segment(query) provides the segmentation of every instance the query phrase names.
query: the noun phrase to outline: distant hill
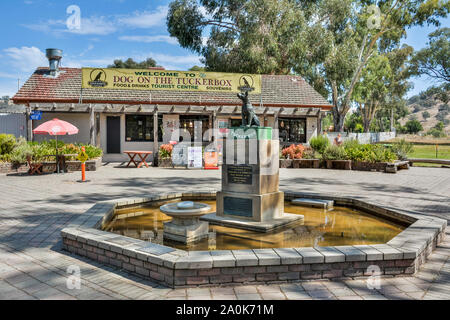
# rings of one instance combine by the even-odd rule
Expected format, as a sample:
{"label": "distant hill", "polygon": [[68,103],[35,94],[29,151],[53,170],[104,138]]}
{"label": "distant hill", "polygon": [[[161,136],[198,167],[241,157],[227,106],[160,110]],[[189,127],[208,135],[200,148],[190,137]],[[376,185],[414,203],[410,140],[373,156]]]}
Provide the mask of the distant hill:
{"label": "distant hill", "polygon": [[[421,122],[425,132],[434,127],[439,121],[443,121],[446,133],[450,133],[450,101],[447,100],[450,98],[450,90],[443,90],[441,86],[437,92],[438,88],[431,88],[423,92],[408,99],[407,104],[407,108],[410,113],[402,119],[400,119],[400,122],[403,126],[408,120],[415,119]],[[446,103],[442,101],[447,101]]]}

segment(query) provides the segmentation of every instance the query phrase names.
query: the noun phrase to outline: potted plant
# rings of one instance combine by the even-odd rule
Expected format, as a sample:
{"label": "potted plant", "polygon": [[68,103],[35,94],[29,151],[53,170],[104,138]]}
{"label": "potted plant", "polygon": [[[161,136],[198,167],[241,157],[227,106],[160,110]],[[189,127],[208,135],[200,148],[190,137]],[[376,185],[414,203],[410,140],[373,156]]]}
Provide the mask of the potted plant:
{"label": "potted plant", "polygon": [[158,158],[158,167],[172,167],[172,159],[173,145],[171,144],[164,144],[160,146]]}

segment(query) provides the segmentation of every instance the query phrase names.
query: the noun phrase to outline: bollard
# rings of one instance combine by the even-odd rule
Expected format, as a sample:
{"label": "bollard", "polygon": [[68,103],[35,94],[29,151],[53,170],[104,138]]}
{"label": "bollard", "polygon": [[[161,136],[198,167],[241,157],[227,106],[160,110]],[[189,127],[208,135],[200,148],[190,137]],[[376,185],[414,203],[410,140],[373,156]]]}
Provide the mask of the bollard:
{"label": "bollard", "polygon": [[81,171],[82,177],[80,181],[77,181],[82,183],[85,182],[90,182],[86,180],[86,162],[88,158],[87,154],[86,153],[85,146],[81,147],[81,152],[78,156],[77,158],[81,163]]}
{"label": "bollard", "polygon": [[[86,182],[85,170],[86,168],[85,162],[82,162],[81,168],[82,170],[82,182]],[[85,148],[83,145],[82,150],[83,154],[85,152]]]}

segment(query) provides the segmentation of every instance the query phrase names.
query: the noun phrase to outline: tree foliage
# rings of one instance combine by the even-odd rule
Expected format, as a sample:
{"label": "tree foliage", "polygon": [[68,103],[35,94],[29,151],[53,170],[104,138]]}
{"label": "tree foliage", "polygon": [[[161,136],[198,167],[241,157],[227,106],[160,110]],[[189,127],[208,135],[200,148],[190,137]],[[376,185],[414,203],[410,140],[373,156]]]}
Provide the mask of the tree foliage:
{"label": "tree foliage", "polygon": [[144,69],[152,67],[157,67],[156,62],[154,59],[150,58],[146,59],[145,61],[139,62],[134,61],[132,58],[128,58],[127,60],[123,61],[119,59],[115,60],[114,60],[113,64],[108,66],[108,68],[112,68],[133,69]]}
{"label": "tree foliage", "polygon": [[352,106],[355,88],[370,60],[378,54],[383,55],[397,49],[407,27],[426,24],[439,25],[438,18],[447,16],[449,9],[448,1],[427,0],[274,0],[175,0],[170,3],[167,24],[170,35],[177,38],[181,46],[190,49],[203,56],[203,62],[208,70],[228,72],[241,72],[271,74],[286,74],[294,72],[302,76],[333,104],[332,110],[335,130],[340,132],[343,128],[345,116]]}
{"label": "tree foliage", "polygon": [[450,28],[445,27],[437,30],[429,35],[429,41],[426,47],[415,53],[411,63],[411,72],[415,75],[425,75],[435,80],[450,83]]}
{"label": "tree foliage", "polygon": [[[207,70],[227,72],[246,72],[268,74],[288,74],[296,60],[300,59],[305,50],[304,40],[306,23],[302,11],[293,0],[268,1],[258,0],[245,1],[241,0],[175,0],[170,5],[167,20],[168,30],[170,34],[178,39],[180,45],[202,55]],[[209,32],[208,37],[203,36],[205,32]]]}
{"label": "tree foliage", "polygon": [[421,124],[418,120],[414,119],[406,122],[405,127],[408,133],[412,134],[416,134],[423,130],[423,128]]}

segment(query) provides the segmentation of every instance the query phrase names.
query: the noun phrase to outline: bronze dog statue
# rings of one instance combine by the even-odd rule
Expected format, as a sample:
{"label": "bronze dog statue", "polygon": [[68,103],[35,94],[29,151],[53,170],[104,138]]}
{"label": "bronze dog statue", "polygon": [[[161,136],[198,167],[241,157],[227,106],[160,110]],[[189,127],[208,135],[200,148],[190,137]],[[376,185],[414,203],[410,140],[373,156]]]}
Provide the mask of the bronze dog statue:
{"label": "bronze dog statue", "polygon": [[248,94],[248,92],[245,92],[245,94],[241,93],[238,93],[237,96],[243,101],[242,112],[242,126],[250,127],[253,126],[260,126],[260,122],[258,117],[256,115],[254,109],[252,105],[249,101]]}

